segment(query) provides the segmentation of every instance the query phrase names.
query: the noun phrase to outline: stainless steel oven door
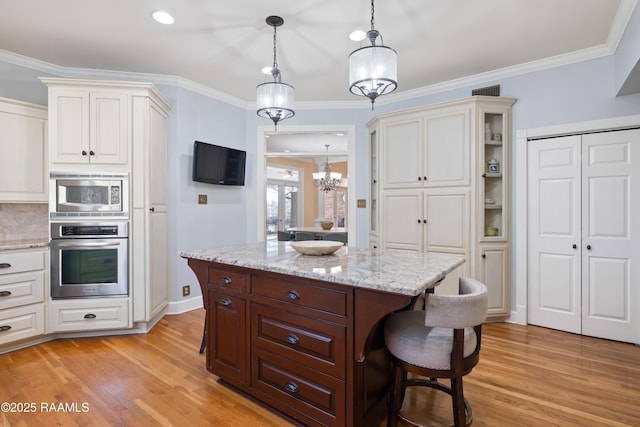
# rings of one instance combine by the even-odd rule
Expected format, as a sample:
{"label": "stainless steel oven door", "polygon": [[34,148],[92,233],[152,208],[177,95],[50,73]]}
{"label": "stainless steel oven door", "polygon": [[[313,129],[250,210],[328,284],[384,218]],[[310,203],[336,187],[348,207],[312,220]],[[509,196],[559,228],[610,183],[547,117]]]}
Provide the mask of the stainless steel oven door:
{"label": "stainless steel oven door", "polygon": [[84,239],[76,239],[60,239],[51,241],[51,298],[56,299],[92,297],[123,296],[128,295],[128,238]]}

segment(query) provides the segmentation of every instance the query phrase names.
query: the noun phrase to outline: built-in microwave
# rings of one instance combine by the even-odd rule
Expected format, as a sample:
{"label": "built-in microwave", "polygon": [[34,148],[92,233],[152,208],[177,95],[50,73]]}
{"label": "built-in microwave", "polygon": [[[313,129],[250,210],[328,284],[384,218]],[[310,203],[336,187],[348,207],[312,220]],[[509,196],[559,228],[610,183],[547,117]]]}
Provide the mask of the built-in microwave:
{"label": "built-in microwave", "polygon": [[101,217],[105,216],[123,218],[128,218],[129,208],[129,183],[127,174],[63,174],[57,173],[50,176],[50,217],[61,219],[65,217]]}

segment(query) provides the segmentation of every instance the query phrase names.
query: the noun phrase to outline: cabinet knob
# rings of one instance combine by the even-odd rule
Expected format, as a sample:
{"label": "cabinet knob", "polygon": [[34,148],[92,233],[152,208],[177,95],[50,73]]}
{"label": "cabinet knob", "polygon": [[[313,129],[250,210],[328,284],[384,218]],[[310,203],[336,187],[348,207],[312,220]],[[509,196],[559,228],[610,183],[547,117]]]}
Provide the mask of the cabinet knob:
{"label": "cabinet knob", "polygon": [[591,248],[592,250],[591,245],[588,245],[586,246],[587,250],[591,250]]}
{"label": "cabinet knob", "polygon": [[483,259],[486,258],[486,254],[484,252],[481,256]]}
{"label": "cabinet knob", "polygon": [[0,297],[6,297],[12,295],[11,291],[0,291]]}
{"label": "cabinet knob", "polygon": [[220,301],[220,305],[221,304],[225,306],[228,306],[232,304],[231,298],[225,297]]}
{"label": "cabinet knob", "polygon": [[294,290],[290,290],[286,292],[286,297],[292,300],[298,300],[300,297],[298,293]]}
{"label": "cabinet knob", "polygon": [[427,181],[427,176],[423,176],[423,180],[426,181]]}
{"label": "cabinet knob", "polygon": [[9,263],[0,263],[0,268],[10,268],[11,266],[11,264]]}
{"label": "cabinet knob", "polygon": [[483,173],[482,176],[484,178],[486,178],[486,173]]}
{"label": "cabinet knob", "polygon": [[226,276],[222,279],[222,282],[227,285],[232,283],[232,279]]}
{"label": "cabinet knob", "polygon": [[418,179],[418,181],[421,181],[422,179],[423,178],[419,176]]}
{"label": "cabinet knob", "polygon": [[155,212],[155,208],[153,207],[152,206],[149,210],[151,211],[149,212]]}
{"label": "cabinet knob", "polygon": [[417,223],[420,224],[421,222],[421,220],[419,219],[417,219]]}
{"label": "cabinet knob", "polygon": [[89,153],[86,152],[88,151],[82,150],[81,154],[83,155],[81,156],[85,156]]}
{"label": "cabinet knob", "polygon": [[577,245],[575,244],[573,244],[572,247],[573,249],[577,249]]}
{"label": "cabinet knob", "polygon": [[89,313],[84,316],[85,319],[95,319],[97,316],[96,315],[92,313]]}
{"label": "cabinet knob", "polygon": [[4,326],[0,326],[0,332],[2,332],[10,330],[12,327],[9,325],[2,325]]}
{"label": "cabinet knob", "polygon": [[89,154],[91,156],[95,155],[95,153],[92,149],[91,151],[90,149]]}
{"label": "cabinet knob", "polygon": [[299,386],[293,382],[287,382],[284,387],[286,390],[292,393],[297,393],[299,390]]}
{"label": "cabinet knob", "polygon": [[377,182],[377,180],[374,179],[373,182],[375,185]]}
{"label": "cabinet knob", "polygon": [[300,338],[293,334],[289,334],[285,336],[285,341],[291,344],[298,344],[300,340],[298,339]]}

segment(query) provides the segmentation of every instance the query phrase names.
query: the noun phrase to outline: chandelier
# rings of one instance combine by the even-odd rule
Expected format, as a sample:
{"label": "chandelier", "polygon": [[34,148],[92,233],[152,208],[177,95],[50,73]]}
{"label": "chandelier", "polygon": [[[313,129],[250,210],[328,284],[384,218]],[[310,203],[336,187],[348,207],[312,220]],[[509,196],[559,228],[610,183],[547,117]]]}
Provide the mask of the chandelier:
{"label": "chandelier", "polygon": [[273,27],[273,66],[264,74],[270,74],[274,80],[257,85],[256,91],[257,101],[257,112],[258,116],[272,120],[277,131],[277,125],[280,121],[294,116],[294,90],[293,86],[281,82],[281,73],[277,66],[276,46],[277,36],[276,29],[285,22],[280,16],[270,16],[266,18],[266,23]]}
{"label": "chandelier", "polygon": [[[318,172],[312,173],[314,185],[321,191],[327,193],[335,189],[342,181],[342,174],[335,172],[331,172],[331,165],[328,159],[328,154],[327,155],[325,163],[321,165],[323,172]],[[329,145],[327,144],[325,145],[327,153],[328,153]]]}
{"label": "chandelier", "polygon": [[[365,34],[371,44],[370,46],[361,47],[352,52],[349,57],[349,71],[350,92],[356,95],[364,96],[370,99],[372,110],[377,97],[394,91],[397,87],[397,54],[395,50],[389,47],[384,45],[383,37],[378,31],[374,29],[374,0],[371,0],[371,29]],[[379,36],[381,44],[376,44],[376,41]]]}

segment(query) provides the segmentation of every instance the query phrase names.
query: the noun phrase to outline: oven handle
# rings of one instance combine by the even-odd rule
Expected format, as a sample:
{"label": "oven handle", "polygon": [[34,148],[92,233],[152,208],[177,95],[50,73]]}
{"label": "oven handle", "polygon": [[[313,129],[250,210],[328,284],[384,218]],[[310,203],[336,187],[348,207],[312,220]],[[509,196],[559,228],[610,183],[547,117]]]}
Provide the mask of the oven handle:
{"label": "oven handle", "polygon": [[119,246],[121,242],[84,242],[80,243],[76,241],[72,243],[70,242],[64,242],[56,243],[57,247],[81,247],[79,248],[86,247],[102,247]]}

